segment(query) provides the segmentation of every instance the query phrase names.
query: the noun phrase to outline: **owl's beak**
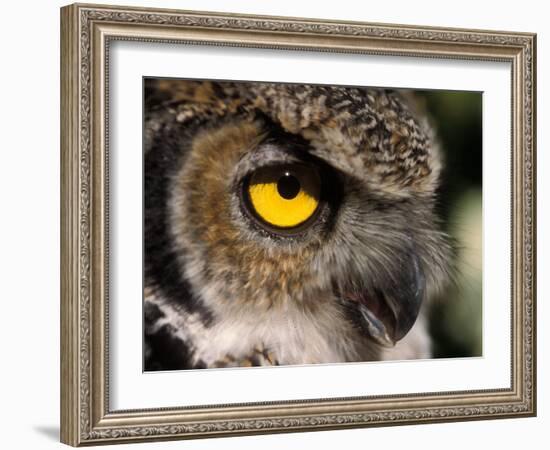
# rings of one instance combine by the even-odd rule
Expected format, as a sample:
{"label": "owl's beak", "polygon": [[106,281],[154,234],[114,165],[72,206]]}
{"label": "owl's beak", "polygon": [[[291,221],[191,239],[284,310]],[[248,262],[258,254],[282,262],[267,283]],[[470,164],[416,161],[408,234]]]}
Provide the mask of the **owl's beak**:
{"label": "owl's beak", "polygon": [[386,347],[392,347],[408,333],[416,321],[423,301],[425,290],[425,278],[420,268],[418,258],[415,254],[411,252],[410,256],[401,261],[399,273],[389,281],[373,288],[346,296],[348,300],[351,300],[358,305],[359,315],[358,319],[366,333],[379,344]]}

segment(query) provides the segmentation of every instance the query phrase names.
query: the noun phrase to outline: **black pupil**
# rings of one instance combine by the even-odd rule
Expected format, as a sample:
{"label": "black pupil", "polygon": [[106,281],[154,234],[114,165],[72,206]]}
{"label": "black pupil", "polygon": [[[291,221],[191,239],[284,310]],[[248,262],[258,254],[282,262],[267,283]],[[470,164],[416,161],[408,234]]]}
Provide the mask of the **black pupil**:
{"label": "black pupil", "polygon": [[286,172],[277,182],[277,189],[280,196],[288,200],[292,199],[296,197],[300,191],[301,186],[299,180],[294,176]]}

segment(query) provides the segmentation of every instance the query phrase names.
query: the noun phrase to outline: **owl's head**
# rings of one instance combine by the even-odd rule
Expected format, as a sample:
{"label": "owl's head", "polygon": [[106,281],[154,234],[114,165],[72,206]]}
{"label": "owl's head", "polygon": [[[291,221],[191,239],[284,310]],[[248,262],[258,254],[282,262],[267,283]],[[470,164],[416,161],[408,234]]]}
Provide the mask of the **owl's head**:
{"label": "owl's head", "polygon": [[392,345],[404,336],[414,324],[422,304],[446,282],[451,249],[434,216],[434,196],[440,172],[440,156],[430,137],[429,129],[397,93],[381,89],[259,83],[200,82],[169,80],[146,80],[145,177],[146,275],[151,283],[168,290],[187,308],[204,310],[212,320],[228,311],[254,310],[261,321],[263,312],[275,308],[297,307],[312,313],[329,305],[336,306],[366,335],[382,345]]}

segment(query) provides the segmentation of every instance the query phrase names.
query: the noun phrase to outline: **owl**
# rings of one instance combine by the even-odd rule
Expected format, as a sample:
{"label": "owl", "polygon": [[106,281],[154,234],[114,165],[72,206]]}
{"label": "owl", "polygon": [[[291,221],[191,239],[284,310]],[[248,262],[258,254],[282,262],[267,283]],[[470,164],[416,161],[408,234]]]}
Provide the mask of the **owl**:
{"label": "owl", "polygon": [[275,83],[198,81],[166,79],[145,79],[144,90],[144,370],[163,370],[330,363],[430,357],[430,344],[426,321],[427,304],[443,290],[451,274],[452,244],[442,231],[434,208],[442,163],[430,126],[407,96],[388,89]]}

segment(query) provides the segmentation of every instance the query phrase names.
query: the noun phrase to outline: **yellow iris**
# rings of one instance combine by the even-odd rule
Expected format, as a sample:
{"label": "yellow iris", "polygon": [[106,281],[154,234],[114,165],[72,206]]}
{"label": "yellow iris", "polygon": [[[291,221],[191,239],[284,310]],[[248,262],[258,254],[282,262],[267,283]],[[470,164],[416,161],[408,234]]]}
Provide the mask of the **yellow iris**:
{"label": "yellow iris", "polygon": [[315,212],[319,204],[320,186],[320,178],[316,171],[306,166],[294,166],[290,168],[269,168],[257,171],[251,178],[248,187],[248,193],[251,204],[257,216],[270,225],[281,228],[293,228],[307,221]]}

